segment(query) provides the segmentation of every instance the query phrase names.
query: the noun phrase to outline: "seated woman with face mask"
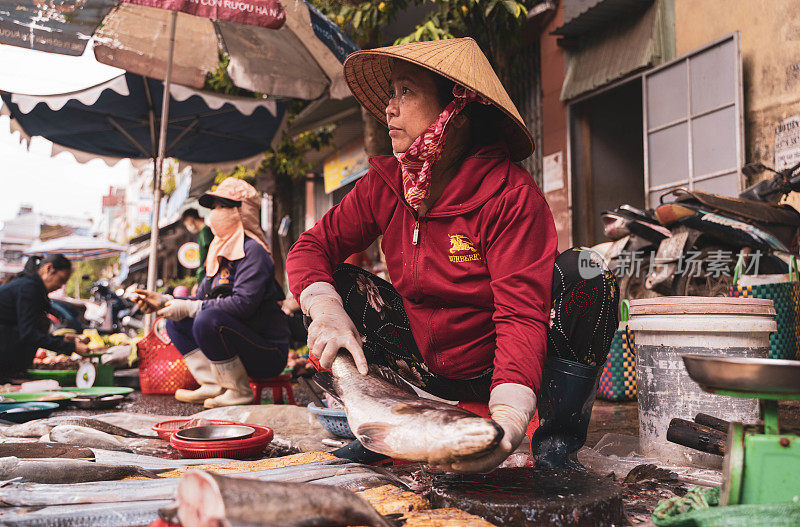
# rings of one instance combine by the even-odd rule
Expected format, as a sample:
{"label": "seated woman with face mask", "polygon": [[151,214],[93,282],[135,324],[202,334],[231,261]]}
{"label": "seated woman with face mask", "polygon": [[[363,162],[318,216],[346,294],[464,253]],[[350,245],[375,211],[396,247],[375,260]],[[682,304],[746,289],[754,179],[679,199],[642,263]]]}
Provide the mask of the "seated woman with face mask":
{"label": "seated woman with face mask", "polygon": [[260,210],[257,190],[243,181],[232,177],[223,181],[214,192],[205,193],[199,200],[200,205],[211,209],[207,221],[214,235],[205,264],[206,275],[194,297],[182,299],[140,290],[138,303],[145,312],[157,310],[157,314],[168,319],[166,329],[175,347],[181,352],[188,367],[200,386],[197,390],[177,390],[176,399],[184,402],[203,403],[206,408],[250,403],[254,398],[247,378],[269,378],[281,373],[287,362],[289,332],[287,318],[278,304],[284,295],[274,278],[274,266],[265,237],[259,226]]}

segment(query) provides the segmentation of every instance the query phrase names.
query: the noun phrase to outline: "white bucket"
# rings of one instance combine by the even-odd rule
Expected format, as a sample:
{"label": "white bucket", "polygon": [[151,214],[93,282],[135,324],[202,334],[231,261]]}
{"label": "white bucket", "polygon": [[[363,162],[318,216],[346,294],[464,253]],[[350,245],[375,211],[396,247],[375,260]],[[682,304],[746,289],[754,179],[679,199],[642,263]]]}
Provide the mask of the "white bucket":
{"label": "white bucket", "polygon": [[640,450],[643,455],[656,458],[667,464],[703,466],[721,468],[722,458],[677,445],[666,440],[666,434],[671,419],[676,417],[691,420],[699,413],[706,413],[725,420],[752,423],[759,419],[758,400],[705,393],[688,375],[681,359],[681,354],[700,354],[736,357],[751,357],[764,358],[768,356],[770,333],[776,330],[775,311],[771,300],[743,298],[705,297],[662,297],[630,301],[629,329],[633,331],[636,354],[637,395],[639,410]]}

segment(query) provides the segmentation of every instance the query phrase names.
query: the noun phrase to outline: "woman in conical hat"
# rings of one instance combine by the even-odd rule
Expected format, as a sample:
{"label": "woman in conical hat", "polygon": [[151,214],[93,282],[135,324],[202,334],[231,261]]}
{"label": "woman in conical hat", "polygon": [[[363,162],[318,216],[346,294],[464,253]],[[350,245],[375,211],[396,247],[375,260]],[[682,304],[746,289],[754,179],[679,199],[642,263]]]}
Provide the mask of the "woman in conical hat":
{"label": "woman in conical hat", "polygon": [[[464,38],[402,45],[356,52],[345,60],[345,77],[357,101],[388,128],[394,155],[370,158],[370,169],[349,194],[294,244],[287,261],[290,287],[311,322],[308,345],[323,367],[329,367],[342,347],[350,353],[363,374],[370,362],[390,367],[417,388],[493,418],[505,431],[498,448],[474,460],[455,463],[442,468],[457,471],[487,471],[499,465],[522,441],[538,406],[542,424],[532,437],[533,454],[539,464],[561,467],[575,462],[574,454],[585,441],[592,398],[617,324],[618,289],[613,275],[598,264],[591,253],[576,248],[557,255],[556,231],[549,207],[530,174],[516,163],[532,154],[534,146],[530,133],[483,53],[472,38]],[[338,265],[350,255],[368,247],[380,234],[391,285],[357,268]],[[370,459],[369,452],[355,442],[338,455]]]}

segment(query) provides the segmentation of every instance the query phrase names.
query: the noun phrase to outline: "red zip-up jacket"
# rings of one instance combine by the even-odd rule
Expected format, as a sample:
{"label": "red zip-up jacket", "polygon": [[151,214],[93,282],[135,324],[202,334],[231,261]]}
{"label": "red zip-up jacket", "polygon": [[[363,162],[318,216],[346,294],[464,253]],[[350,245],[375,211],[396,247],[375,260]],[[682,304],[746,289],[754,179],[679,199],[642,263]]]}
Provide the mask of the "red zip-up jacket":
{"label": "red zip-up jacket", "polygon": [[473,150],[428,213],[422,218],[404,201],[399,163],[393,156],[371,157],[369,170],[339,204],[299,238],[288,254],[287,266],[290,288],[297,299],[310,284],[321,281],[333,284],[332,269],[352,254],[367,248],[380,234],[390,280],[403,298],[412,332],[429,370],[451,379],[475,378],[494,364],[492,387],[507,382],[528,386],[538,393],[546,347],[546,327],[549,321],[552,276],[557,248],[557,237],[551,211],[528,171],[512,163],[504,146],[492,145]]}

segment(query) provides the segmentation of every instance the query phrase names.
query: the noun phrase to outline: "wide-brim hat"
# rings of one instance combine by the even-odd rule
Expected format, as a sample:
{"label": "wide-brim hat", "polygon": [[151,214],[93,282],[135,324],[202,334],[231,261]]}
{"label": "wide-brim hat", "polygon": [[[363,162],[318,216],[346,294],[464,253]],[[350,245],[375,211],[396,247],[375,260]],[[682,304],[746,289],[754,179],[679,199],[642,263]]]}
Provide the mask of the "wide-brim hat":
{"label": "wide-brim hat", "polygon": [[243,201],[251,201],[256,203],[258,199],[258,193],[256,189],[245,181],[234,177],[228,177],[219,184],[214,191],[209,191],[205,193],[198,199],[198,204],[209,209],[215,200],[230,207],[240,207]]}
{"label": "wide-brim hat", "polygon": [[354,52],[347,57],[344,63],[344,76],[354,96],[364,108],[387,127],[385,110],[389,100],[391,68],[391,59],[404,60],[427,69],[478,93],[500,110],[511,126],[501,126],[500,131],[506,140],[512,159],[516,161],[524,159],[531,155],[534,149],[533,137],[488,60],[474,40],[468,37],[404,44]]}

